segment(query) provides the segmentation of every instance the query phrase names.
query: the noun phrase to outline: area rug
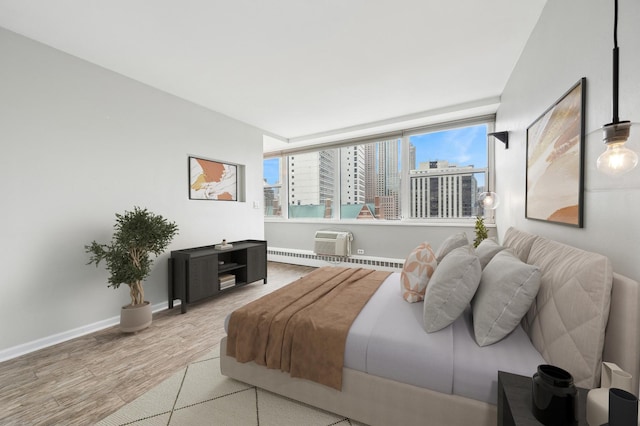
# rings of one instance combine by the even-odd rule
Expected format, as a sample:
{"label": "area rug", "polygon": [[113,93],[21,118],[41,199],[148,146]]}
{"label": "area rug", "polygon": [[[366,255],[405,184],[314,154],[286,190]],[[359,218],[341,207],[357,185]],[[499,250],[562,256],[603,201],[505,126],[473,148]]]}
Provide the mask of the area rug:
{"label": "area rug", "polygon": [[216,349],[209,355],[189,365],[159,385],[96,424],[103,426],[121,426],[125,425],[148,426],[232,425],[237,426],[266,426],[270,425],[287,426],[334,426],[364,425],[344,417],[331,413],[279,396],[267,391],[220,375],[219,354]]}

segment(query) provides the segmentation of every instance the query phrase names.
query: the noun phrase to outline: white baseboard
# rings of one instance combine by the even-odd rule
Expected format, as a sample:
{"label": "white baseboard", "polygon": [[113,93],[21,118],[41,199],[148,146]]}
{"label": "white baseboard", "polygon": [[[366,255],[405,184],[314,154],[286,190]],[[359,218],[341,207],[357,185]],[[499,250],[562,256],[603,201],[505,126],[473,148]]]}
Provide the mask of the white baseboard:
{"label": "white baseboard", "polygon": [[[79,337],[119,324],[120,320],[120,315],[90,324],[42,338],[2,350],[0,350],[0,362],[6,361],[41,349]],[[168,309],[168,302],[165,301],[152,306],[153,313]],[[180,305],[180,301],[174,301],[174,306]]]}
{"label": "white baseboard", "polygon": [[[309,266],[318,267],[331,265],[349,267],[358,267],[381,270],[398,271],[402,269],[404,259],[397,259],[355,255],[347,257],[338,257],[318,255],[311,251],[280,248],[268,248],[268,260],[278,262]],[[0,351],[0,363],[41,349],[101,330],[119,324],[120,319],[119,315],[114,317],[29,342],[5,349]],[[168,309],[168,301],[153,305],[152,309],[154,313],[160,311]],[[180,305],[180,301],[175,300],[174,306]]]}

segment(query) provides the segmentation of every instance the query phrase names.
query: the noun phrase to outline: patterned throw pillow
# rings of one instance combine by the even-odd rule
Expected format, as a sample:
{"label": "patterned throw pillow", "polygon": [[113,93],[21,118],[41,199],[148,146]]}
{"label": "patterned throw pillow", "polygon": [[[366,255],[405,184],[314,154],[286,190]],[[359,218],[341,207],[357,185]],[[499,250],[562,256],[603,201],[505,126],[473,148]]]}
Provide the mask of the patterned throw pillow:
{"label": "patterned throw pillow", "polygon": [[425,242],[416,247],[409,255],[405,261],[401,276],[401,289],[403,298],[410,303],[418,302],[423,300],[427,285],[436,268],[437,264],[435,255],[429,243]]}

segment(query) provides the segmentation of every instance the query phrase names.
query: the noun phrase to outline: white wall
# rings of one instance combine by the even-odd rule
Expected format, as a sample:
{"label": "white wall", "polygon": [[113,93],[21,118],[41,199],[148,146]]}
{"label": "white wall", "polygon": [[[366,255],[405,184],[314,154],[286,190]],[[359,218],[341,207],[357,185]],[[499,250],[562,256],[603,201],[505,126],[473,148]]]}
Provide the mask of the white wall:
{"label": "white wall", "polygon": [[[589,136],[586,142],[584,216],[584,228],[580,229],[525,219],[526,128],[583,76],[587,78],[586,115],[587,132],[595,131],[604,124],[611,122],[613,23],[613,2],[596,0],[548,1],[537,25],[503,93],[497,116],[496,131],[510,131],[509,150],[504,150],[498,142],[496,150],[497,178],[497,190],[502,196],[502,203],[497,212],[498,233],[501,237],[510,225],[589,250],[602,253],[610,257],[616,271],[640,281],[640,256],[638,252],[640,233],[640,167],[622,178],[610,178],[597,172],[595,165],[597,157],[605,149],[598,132]],[[629,0],[619,0],[619,13],[618,41],[620,48],[620,119],[640,122],[640,27],[640,2]],[[640,153],[639,144],[629,146]]]}
{"label": "white wall", "polygon": [[[460,232],[465,232],[470,242],[475,239],[475,220],[470,220],[467,225],[453,224],[425,224],[399,225],[393,221],[382,221],[375,223],[364,223],[356,221],[348,222],[328,222],[293,220],[288,222],[284,221],[265,222],[265,234],[269,247],[313,251],[315,232],[321,230],[344,231],[351,231],[354,237],[352,244],[352,254],[356,254],[358,249],[365,250],[364,256],[395,259],[405,259],[410,252],[419,244],[426,241],[436,250],[445,239],[451,235]],[[489,225],[489,233],[491,237],[495,236],[495,228]]]}
{"label": "white wall", "polygon": [[[84,245],[94,240],[108,243],[116,214],[140,205],[177,223],[181,232],[168,249],[212,244],[224,239],[264,238],[262,210],[252,208],[255,200],[262,206],[262,134],[260,130],[184,101],[0,28],[0,215],[0,356],[10,348],[27,347],[37,341],[52,339],[118,316],[120,307],[128,302],[127,287],[114,290],[106,287],[108,273],[101,267],[88,266]],[[246,165],[246,203],[188,200],[187,156],[191,154]],[[156,305],[167,302],[167,253],[156,262],[145,287],[147,299]]]}
{"label": "white wall", "polygon": [[[616,271],[640,281],[640,257],[638,253],[640,233],[640,167],[621,179],[610,178],[597,172],[595,168],[596,157],[605,149],[597,129],[611,121],[611,98],[613,31],[613,3],[596,0],[564,0],[548,2],[534,31],[504,90],[497,116],[496,131],[509,130],[510,146],[506,151],[500,142],[496,142],[496,187],[502,201],[496,213],[497,231],[500,239],[510,225],[588,250],[600,252],[610,257]],[[584,216],[584,229],[525,219],[526,128],[582,77],[587,77],[586,122],[587,132],[593,132],[586,141]],[[473,237],[473,227],[449,228],[438,226],[417,227],[266,222],[265,233],[270,246],[312,250],[312,235],[317,229],[338,228],[352,230],[356,236],[353,249],[364,248],[367,255],[396,258],[403,258],[416,241],[428,240],[437,246],[448,234],[463,229]],[[640,34],[640,3],[630,0],[620,0],[618,39],[621,51],[620,118],[640,122]],[[639,143],[629,147],[640,153]]]}

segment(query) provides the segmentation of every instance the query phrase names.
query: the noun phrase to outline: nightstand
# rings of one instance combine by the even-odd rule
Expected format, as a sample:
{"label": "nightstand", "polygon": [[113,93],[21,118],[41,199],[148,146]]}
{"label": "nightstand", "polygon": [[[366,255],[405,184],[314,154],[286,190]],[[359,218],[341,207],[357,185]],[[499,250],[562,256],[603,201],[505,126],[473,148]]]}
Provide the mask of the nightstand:
{"label": "nightstand", "polygon": [[[540,426],[541,424],[533,415],[531,408],[531,398],[532,378],[515,374],[499,371],[498,374],[498,426]],[[577,400],[578,408],[578,417],[580,426],[587,426],[586,417],[586,401],[588,389],[577,388],[578,392]]]}

